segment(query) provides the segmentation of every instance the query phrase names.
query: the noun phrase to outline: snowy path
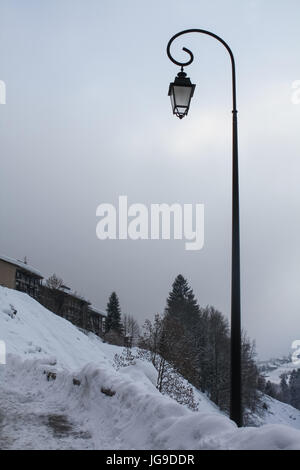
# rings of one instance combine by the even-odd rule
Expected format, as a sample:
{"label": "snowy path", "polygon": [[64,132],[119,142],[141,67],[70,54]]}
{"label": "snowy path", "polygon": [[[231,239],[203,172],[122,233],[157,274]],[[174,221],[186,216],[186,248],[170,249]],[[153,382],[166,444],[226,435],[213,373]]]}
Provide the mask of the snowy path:
{"label": "snowy path", "polygon": [[47,394],[33,392],[23,389],[17,390],[2,383],[0,386],[0,450],[15,449],[93,449],[94,445],[92,437],[88,431],[84,428],[80,422],[76,422],[64,405],[60,405],[54,400],[48,397]]}
{"label": "snowy path", "polygon": [[[120,436],[123,427],[122,423],[129,421],[128,410],[121,410],[118,401],[103,395],[95,379],[95,394],[89,384],[85,384],[83,379],[80,387],[70,384],[71,379],[68,372],[60,372],[58,378],[54,381],[48,381],[40,366],[28,363],[24,366],[20,363],[13,361],[9,364],[0,366],[0,450],[19,449],[71,450],[106,449],[128,449],[133,445],[128,443],[126,436]],[[92,376],[89,381],[94,382]]]}

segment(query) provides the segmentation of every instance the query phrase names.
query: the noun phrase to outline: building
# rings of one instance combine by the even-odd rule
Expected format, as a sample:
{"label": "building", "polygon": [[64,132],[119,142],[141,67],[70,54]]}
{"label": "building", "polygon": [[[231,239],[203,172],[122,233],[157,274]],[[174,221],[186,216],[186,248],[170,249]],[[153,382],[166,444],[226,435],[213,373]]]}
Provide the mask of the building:
{"label": "building", "polygon": [[87,329],[88,325],[88,307],[91,303],[65,285],[58,288],[50,288],[44,283],[43,283],[40,290],[40,295],[39,299],[40,303],[53,312],[69,321],[75,325],[81,328]]}
{"label": "building", "polygon": [[105,323],[106,313],[103,311],[96,308],[92,305],[89,305],[88,310],[88,330],[89,330],[100,336],[103,336],[105,332]]}
{"label": "building", "polygon": [[6,287],[24,292],[37,299],[39,295],[40,288],[43,277],[41,273],[37,270],[31,266],[24,262],[0,255],[0,285]]}
{"label": "building", "polygon": [[92,306],[90,302],[76,292],[64,285],[57,288],[50,288],[44,280],[42,274],[36,269],[24,262],[0,255],[0,285],[6,287],[24,292],[34,298],[50,311],[64,318],[80,328],[93,332],[99,336],[103,336],[105,331],[105,321],[106,313]]}
{"label": "building", "polygon": [[64,285],[58,288],[49,288],[44,281],[40,289],[40,293],[39,302],[53,312],[69,321],[78,327],[93,332],[99,336],[103,336],[104,332],[105,320],[106,313],[92,306],[90,302],[76,292]]}

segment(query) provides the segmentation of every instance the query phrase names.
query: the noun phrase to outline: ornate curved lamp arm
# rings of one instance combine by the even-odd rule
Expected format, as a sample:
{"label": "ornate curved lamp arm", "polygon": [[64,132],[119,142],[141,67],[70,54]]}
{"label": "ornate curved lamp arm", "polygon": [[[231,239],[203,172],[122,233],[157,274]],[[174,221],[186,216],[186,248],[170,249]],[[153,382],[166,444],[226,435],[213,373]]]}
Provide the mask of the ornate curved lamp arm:
{"label": "ornate curved lamp arm", "polygon": [[170,49],[172,44],[175,39],[182,35],[195,32],[207,35],[212,37],[219,41],[227,50],[230,56],[232,68],[232,90],[233,108],[233,112],[237,114],[236,103],[236,81],[235,66],[235,62],[233,54],[230,48],[226,42],[222,38],[211,32],[201,29],[189,29],[180,32],[174,35],[169,41],[167,47],[167,54],[169,58],[173,63],[182,67],[190,65],[194,61],[194,56],[192,52],[183,46],[182,50],[189,54],[190,58],[187,62],[182,62],[175,60],[171,54]]}

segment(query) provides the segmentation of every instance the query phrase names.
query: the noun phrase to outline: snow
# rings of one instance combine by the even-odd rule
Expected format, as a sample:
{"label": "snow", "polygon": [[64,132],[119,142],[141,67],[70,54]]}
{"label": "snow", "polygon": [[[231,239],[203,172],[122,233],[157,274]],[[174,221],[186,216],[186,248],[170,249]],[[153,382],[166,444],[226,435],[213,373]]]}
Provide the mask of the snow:
{"label": "snow", "polygon": [[107,315],[106,311],[102,310],[101,310],[97,308],[93,305],[91,305],[93,304],[89,305],[89,309],[94,312],[102,316],[106,317]]}
{"label": "snow", "polygon": [[287,424],[290,426],[300,430],[300,411],[289,405],[281,402],[266,395],[264,397],[264,403],[267,405],[268,409],[263,416],[255,416],[254,421],[256,425],[269,424]]}
{"label": "snow", "polygon": [[26,271],[30,272],[41,278],[43,278],[43,276],[38,270],[31,266],[19,260],[14,259],[3,255],[0,255],[0,260],[2,260],[9,263],[21,268],[25,270]]}
{"label": "snow", "polygon": [[[135,364],[116,371],[113,366],[114,355],[123,351],[119,347],[106,344],[93,334],[85,334],[70,323],[47,310],[26,294],[0,287],[0,339],[6,342],[8,364],[0,366],[0,448],[7,449],[176,449],[300,449],[300,430],[282,424],[271,424],[240,429],[217,409],[204,394],[197,392],[199,411],[195,412],[165,396],[161,395],[156,388],[156,371],[151,363],[139,360]],[[115,393],[112,397],[104,394],[102,389],[109,389]],[[47,371],[57,375],[55,380],[47,379]],[[73,378],[79,381],[81,385],[74,385]],[[280,419],[285,420],[283,414]]]}
{"label": "snow", "polygon": [[62,286],[58,289],[60,290],[66,294],[79,300],[81,300],[89,304],[91,303],[83,296],[70,288],[66,286]]}
{"label": "snow", "polygon": [[275,360],[273,361],[268,363],[267,368],[267,369],[264,373],[266,380],[272,381],[271,382],[279,385],[281,380],[280,376],[283,374],[291,374],[291,373],[294,369],[298,369],[300,367],[299,362],[298,360],[296,365],[294,362],[288,360],[280,362],[280,360]]}
{"label": "snow", "polygon": [[[68,321],[52,313],[26,294],[1,287],[0,292],[0,304],[1,308],[0,331],[1,339],[5,341],[7,353],[17,355],[25,359],[31,358],[47,359],[52,358],[57,361],[57,369],[75,370],[91,362],[107,364],[107,354],[111,359],[119,349],[113,346],[105,345],[93,335],[89,336],[84,334]],[[14,317],[12,311],[12,307],[18,311]]]}

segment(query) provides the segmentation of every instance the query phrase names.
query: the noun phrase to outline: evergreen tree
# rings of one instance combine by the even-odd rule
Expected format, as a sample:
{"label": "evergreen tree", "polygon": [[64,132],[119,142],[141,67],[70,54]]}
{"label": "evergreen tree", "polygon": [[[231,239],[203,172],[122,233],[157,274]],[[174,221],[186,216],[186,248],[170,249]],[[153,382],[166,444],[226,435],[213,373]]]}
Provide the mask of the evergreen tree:
{"label": "evergreen tree", "polygon": [[[151,359],[159,373],[158,388],[162,390],[165,377],[169,366],[177,373],[181,375],[197,388],[206,393],[222,410],[229,411],[230,387],[230,331],[228,322],[222,313],[211,306],[200,309],[192,290],[182,275],[178,275],[172,286],[172,290],[169,294],[164,316],[156,315],[154,322],[147,320],[144,326],[144,334],[140,341],[140,346],[148,351]],[[242,340],[243,407],[246,423],[250,414],[257,411],[261,406],[261,394],[257,390],[259,386],[264,390],[265,386],[263,378],[260,374],[255,361],[255,346],[244,333]],[[266,393],[276,396],[276,389],[268,382]]]}
{"label": "evergreen tree", "polygon": [[300,409],[300,369],[296,369],[298,370],[293,370],[291,374],[289,383],[290,387],[290,401],[291,405],[298,409]]}
{"label": "evergreen tree", "polygon": [[[256,357],[255,342],[250,340],[247,336],[245,332],[243,332],[242,337],[242,395],[244,414],[244,421],[246,425],[248,421],[248,415],[260,408],[261,408],[263,399],[262,395],[258,390],[258,385],[260,381],[260,375],[255,359]],[[251,422],[251,417],[250,419],[249,425]]]}
{"label": "evergreen tree", "polygon": [[291,399],[289,386],[287,380],[287,375],[286,373],[282,373],[280,377],[281,381],[280,382],[280,399],[282,402],[287,403],[289,404]]}
{"label": "evergreen tree", "polygon": [[210,399],[216,403],[220,408],[225,410],[229,408],[229,389],[230,353],[229,330],[228,323],[221,313],[217,311],[214,307],[209,306],[201,310],[199,327],[195,333],[198,338],[197,349],[197,363],[198,381],[197,386],[203,391],[207,392]]}
{"label": "evergreen tree", "polygon": [[169,294],[169,296],[167,299],[167,306],[165,310],[165,314],[178,321],[186,328],[192,330],[197,324],[199,320],[199,315],[200,311],[199,306],[195,297],[193,291],[189,286],[187,281],[180,273],[176,278],[172,286],[172,290]]}
{"label": "evergreen tree", "polygon": [[176,278],[172,286],[172,290],[168,295],[163,325],[163,333],[162,337],[164,353],[164,357],[171,363],[173,367],[183,375],[193,384],[197,385],[197,343],[198,339],[195,333],[199,327],[200,315],[200,308],[192,290],[187,281],[180,273]]}
{"label": "evergreen tree", "polygon": [[195,358],[196,360],[195,352],[193,347],[194,343],[194,339],[190,331],[188,331],[180,321],[169,316],[165,316],[163,319],[161,336],[159,345],[160,353],[172,366],[176,371],[185,376],[190,383],[195,384]]}
{"label": "evergreen tree", "polygon": [[107,314],[105,325],[106,331],[107,334],[110,330],[112,330],[120,334],[122,333],[121,315],[121,311],[117,294],[113,291],[109,299],[106,310]]}
{"label": "evergreen tree", "polygon": [[265,394],[273,398],[278,399],[278,394],[276,388],[276,387],[272,382],[268,381],[267,380],[265,390]]}

